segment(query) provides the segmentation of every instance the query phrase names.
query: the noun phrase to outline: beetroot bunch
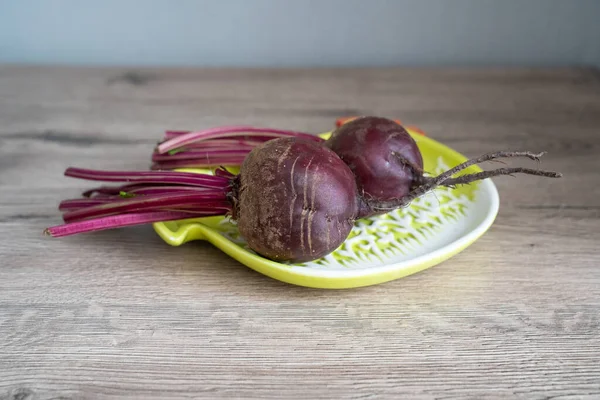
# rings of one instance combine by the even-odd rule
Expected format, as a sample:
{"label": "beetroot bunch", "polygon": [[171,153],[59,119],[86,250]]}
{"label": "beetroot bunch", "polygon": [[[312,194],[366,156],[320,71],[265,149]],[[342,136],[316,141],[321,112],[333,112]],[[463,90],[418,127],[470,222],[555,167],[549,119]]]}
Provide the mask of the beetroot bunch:
{"label": "beetroot bunch", "polygon": [[[303,262],[318,259],[330,253],[346,240],[358,218],[381,214],[408,205],[412,200],[440,186],[456,186],[495,176],[519,173],[548,177],[561,177],[560,173],[524,168],[505,168],[453,177],[458,172],[472,165],[495,159],[509,157],[525,157],[538,161],[542,154],[527,152],[499,152],[484,155],[461,164],[435,177],[426,176],[423,170],[423,159],[415,141],[401,125],[394,121],[379,117],[361,117],[338,127],[327,141],[306,133],[248,127],[222,127],[200,132],[169,132],[153,153],[153,171],[110,172],[68,168],[65,175],[78,178],[123,183],[112,187],[103,186],[86,191],[82,198],[63,201],[60,206],[65,223],[45,230],[54,237],[154,222],[217,215],[230,215],[237,223],[240,233],[256,253],[274,261]],[[178,172],[176,168],[240,164],[240,172],[234,175],[222,168],[216,170],[215,175]]]}

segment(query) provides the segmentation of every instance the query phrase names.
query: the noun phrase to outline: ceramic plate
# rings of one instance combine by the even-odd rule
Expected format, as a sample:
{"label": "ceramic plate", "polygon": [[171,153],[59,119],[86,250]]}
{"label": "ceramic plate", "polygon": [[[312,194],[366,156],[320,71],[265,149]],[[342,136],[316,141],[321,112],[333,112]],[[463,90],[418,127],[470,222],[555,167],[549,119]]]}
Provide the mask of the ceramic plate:
{"label": "ceramic plate", "polygon": [[[499,206],[498,192],[492,181],[488,179],[477,183],[452,189],[440,188],[414,201],[409,207],[381,216],[359,220],[348,239],[335,251],[322,259],[302,264],[287,264],[270,261],[252,252],[238,232],[235,223],[226,217],[210,217],[158,223],[153,224],[155,231],[168,245],[179,246],[190,241],[203,240],[208,241],[236,260],[254,270],[275,279],[292,284],[317,288],[339,289],[374,285],[408,276],[443,262],[468,247],[489,229],[496,217]],[[409,129],[423,154],[425,170],[431,174],[436,175],[466,160],[463,155],[432,139]],[[468,173],[482,171],[479,167],[473,166],[463,172]],[[210,170],[193,170],[202,173],[210,173]],[[327,138],[330,133],[324,133],[322,137]]]}

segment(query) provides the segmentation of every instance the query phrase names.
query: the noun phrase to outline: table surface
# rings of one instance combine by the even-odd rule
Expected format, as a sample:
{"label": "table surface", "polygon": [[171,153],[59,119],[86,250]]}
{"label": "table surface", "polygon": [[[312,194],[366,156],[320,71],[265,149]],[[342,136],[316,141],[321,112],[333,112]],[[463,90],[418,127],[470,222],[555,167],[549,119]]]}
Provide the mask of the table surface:
{"label": "table surface", "polygon": [[[385,398],[463,399],[470,398],[600,399],[600,112],[600,74],[594,69],[289,69],[281,70],[253,69],[135,69],[2,66],[0,70],[0,258],[0,400],[45,399],[331,398],[358,399]],[[495,178],[502,203],[494,226],[472,246],[443,264],[406,278],[379,285],[349,290],[318,290],[289,285],[258,274],[204,242],[169,248],[148,225],[60,239],[43,237],[42,228],[61,222],[56,206],[61,199],[76,196],[91,184],[61,176],[67,166],[113,169],[147,169],[150,150],[166,128],[192,129],[234,123],[265,125],[317,132],[329,129],[338,116],[367,114],[397,117],[468,156],[504,149],[547,150],[541,166],[565,173],[561,180],[523,176]]]}

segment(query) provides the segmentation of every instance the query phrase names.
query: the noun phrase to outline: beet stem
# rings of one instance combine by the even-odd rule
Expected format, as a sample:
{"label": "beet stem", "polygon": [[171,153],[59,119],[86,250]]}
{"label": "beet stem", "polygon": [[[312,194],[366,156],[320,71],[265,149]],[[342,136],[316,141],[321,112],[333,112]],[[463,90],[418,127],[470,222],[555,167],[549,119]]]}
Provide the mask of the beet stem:
{"label": "beet stem", "polygon": [[65,176],[88,180],[92,180],[116,182],[136,182],[140,183],[179,184],[190,185],[209,188],[224,189],[229,186],[230,180],[224,177],[203,174],[168,171],[110,171],[94,170],[70,167],[65,172]]}
{"label": "beet stem", "polygon": [[213,215],[217,212],[207,212],[200,215],[198,213],[188,212],[159,211],[157,212],[132,213],[116,215],[88,220],[69,223],[50,227],[44,230],[44,234],[56,237],[63,237],[88,232],[92,232],[129,226],[147,224],[155,222],[178,220],[189,218],[195,218],[201,216],[208,216]]}
{"label": "beet stem", "polygon": [[[103,186],[90,189],[82,193],[83,197],[94,199],[103,198],[112,198],[119,195],[124,192],[130,194],[154,194],[163,193],[186,192],[197,192],[201,193],[220,192],[225,189],[219,188],[215,188],[196,186],[189,186],[173,184],[165,184],[155,183],[151,184],[139,183],[134,183],[115,187]],[[232,174],[230,178],[234,178]]]}
{"label": "beet stem", "polygon": [[241,156],[237,157],[225,157],[213,158],[205,160],[200,158],[193,160],[179,160],[155,162],[149,167],[153,170],[173,170],[179,168],[213,168],[217,165],[224,166],[238,166],[242,164],[246,156]]}
{"label": "beet stem", "polygon": [[82,199],[72,199],[64,200],[60,203],[58,207],[59,211],[69,211],[98,205],[102,204],[106,204],[112,201],[112,197],[105,197],[107,198],[95,199],[84,198]]}
{"label": "beet stem", "polygon": [[199,131],[193,131],[182,134],[176,134],[169,139],[165,140],[156,147],[156,151],[161,154],[167,153],[168,151],[188,145],[195,142],[216,138],[235,137],[242,136],[246,137],[259,136],[272,136],[272,138],[293,136],[294,137],[301,137],[310,140],[321,142],[325,140],[318,136],[308,133],[269,128],[264,128],[249,126],[223,126]]}
{"label": "beet stem", "polygon": [[136,196],[131,198],[124,198],[85,207],[66,212],[63,216],[64,222],[69,222],[120,213],[126,213],[148,211],[158,211],[166,208],[184,211],[188,208],[194,209],[201,208],[210,208],[225,214],[230,210],[232,206],[226,197],[225,192],[201,193],[183,193],[178,193]]}
{"label": "beet stem", "polygon": [[207,159],[231,156],[235,157],[236,156],[244,157],[253,149],[250,147],[245,148],[242,146],[237,147],[233,144],[231,149],[217,149],[193,150],[182,151],[172,155],[155,153],[152,156],[152,161],[159,162],[181,160],[193,160],[203,158]]}

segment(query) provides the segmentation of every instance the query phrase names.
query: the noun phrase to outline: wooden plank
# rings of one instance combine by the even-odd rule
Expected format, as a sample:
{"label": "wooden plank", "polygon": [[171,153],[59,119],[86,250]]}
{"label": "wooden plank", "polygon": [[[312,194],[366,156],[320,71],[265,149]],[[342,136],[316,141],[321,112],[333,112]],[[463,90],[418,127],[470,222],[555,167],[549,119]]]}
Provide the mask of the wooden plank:
{"label": "wooden plank", "polygon": [[[265,399],[304,398],[591,399],[600,397],[600,219],[600,178],[598,165],[600,110],[600,77],[595,70],[481,69],[347,69],[287,70],[55,68],[0,66],[0,233],[4,239],[0,243],[0,399],[155,399],[222,398]],[[191,129],[233,123],[268,125],[317,132],[331,128],[336,117],[356,114],[378,114],[401,119],[469,156],[509,148],[549,151],[542,166],[564,172],[562,181],[523,177],[495,179],[501,195],[501,211],[492,229],[466,251],[431,270],[387,284],[353,290],[322,291],[286,285],[253,272],[206,243],[195,243],[174,249],[161,242],[149,227],[138,227],[52,241],[40,235],[43,228],[60,220],[55,207],[61,199],[78,194],[87,184],[61,176],[69,164],[97,168],[147,168],[150,150],[165,128]]]}

